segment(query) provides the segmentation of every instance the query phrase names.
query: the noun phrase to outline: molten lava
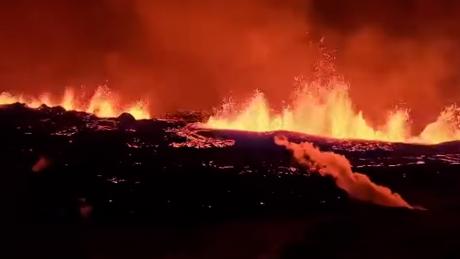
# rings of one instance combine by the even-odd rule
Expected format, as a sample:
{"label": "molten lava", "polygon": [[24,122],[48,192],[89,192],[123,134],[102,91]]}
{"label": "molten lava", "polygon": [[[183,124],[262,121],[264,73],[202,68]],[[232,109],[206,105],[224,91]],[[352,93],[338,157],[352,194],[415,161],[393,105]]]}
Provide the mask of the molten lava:
{"label": "molten lava", "polygon": [[284,147],[290,151],[299,164],[307,168],[313,172],[318,173],[322,176],[332,176],[338,187],[345,191],[353,198],[361,201],[368,202],[383,206],[413,208],[410,204],[405,201],[399,194],[395,193],[387,187],[376,184],[366,175],[352,171],[352,167],[348,159],[341,155],[331,152],[322,152],[312,144],[307,142],[298,144],[290,141],[285,137],[278,136],[274,138],[276,144]]}
{"label": "molten lava", "polygon": [[324,83],[320,80],[304,83],[299,91],[295,95],[290,106],[285,107],[281,112],[273,113],[263,93],[257,91],[252,99],[240,108],[230,102],[225,103],[215,115],[210,117],[205,126],[210,128],[221,129],[230,129],[261,132],[283,130],[292,131],[321,136],[344,139],[359,139],[395,142],[407,142],[431,144],[456,140],[460,140],[460,108],[453,106],[447,107],[441,114],[436,121],[427,125],[420,135],[416,136],[411,134],[409,112],[405,109],[397,109],[388,113],[385,123],[379,127],[373,127],[365,118],[362,112],[355,109],[349,94],[349,85],[339,77],[334,77]]}
{"label": "molten lava", "polygon": [[76,95],[75,91],[71,88],[66,89],[62,98],[58,102],[52,99],[49,94],[43,94],[38,97],[33,97],[20,95],[16,95],[6,92],[0,93],[0,105],[16,103],[23,103],[32,108],[37,108],[42,105],[53,106],[62,106],[64,109],[69,110],[81,111],[94,114],[99,117],[115,117],[127,111],[137,119],[148,119],[151,117],[149,111],[147,101],[140,100],[135,103],[126,106],[120,105],[116,95],[110,91],[108,87],[104,86],[100,86],[95,91],[88,99],[83,95]]}

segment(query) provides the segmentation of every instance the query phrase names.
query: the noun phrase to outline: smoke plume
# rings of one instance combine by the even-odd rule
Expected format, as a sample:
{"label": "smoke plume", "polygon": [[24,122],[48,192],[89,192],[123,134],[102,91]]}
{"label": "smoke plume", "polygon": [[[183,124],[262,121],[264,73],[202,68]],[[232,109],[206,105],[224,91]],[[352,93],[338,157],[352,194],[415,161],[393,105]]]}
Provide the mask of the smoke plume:
{"label": "smoke plume", "polygon": [[311,144],[307,142],[299,144],[291,142],[285,137],[278,136],[274,138],[276,144],[284,147],[292,152],[296,161],[310,170],[318,173],[322,176],[329,176],[333,177],[338,187],[345,191],[353,198],[361,201],[368,202],[383,206],[413,208],[410,204],[405,201],[399,194],[393,192],[387,187],[376,184],[371,181],[368,176],[360,173],[353,172],[349,161],[344,156],[331,152],[322,152]]}
{"label": "smoke plume", "polygon": [[159,114],[177,109],[209,109],[216,106],[230,94],[236,99],[248,97],[256,88],[264,92],[271,103],[279,103],[290,98],[294,76],[308,74],[316,54],[310,43],[325,37],[327,46],[336,51],[338,69],[351,84],[351,97],[356,107],[378,124],[386,115],[381,113],[402,103],[410,108],[416,129],[434,120],[444,106],[460,101],[460,75],[458,71],[460,56],[457,51],[460,44],[460,2],[449,0],[377,0],[373,1],[335,0],[95,0],[66,1],[51,0],[18,0],[0,2],[0,55],[0,90],[36,95],[46,90],[59,97],[67,86],[87,85],[95,88],[99,84],[107,84],[129,102],[142,97],[149,98],[152,112]]}

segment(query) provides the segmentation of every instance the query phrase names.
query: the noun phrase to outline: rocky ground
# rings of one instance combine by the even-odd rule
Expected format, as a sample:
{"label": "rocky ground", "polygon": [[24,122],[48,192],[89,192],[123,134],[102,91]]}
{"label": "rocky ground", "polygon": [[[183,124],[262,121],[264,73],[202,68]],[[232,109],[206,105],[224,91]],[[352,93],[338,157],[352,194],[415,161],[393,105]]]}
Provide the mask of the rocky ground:
{"label": "rocky ground", "polygon": [[[458,258],[460,191],[460,141],[429,146],[362,141],[334,140],[286,132],[254,133],[202,129],[195,123],[204,120],[200,113],[177,113],[162,119],[135,121],[128,113],[112,119],[100,119],[85,113],[67,112],[60,108],[29,109],[19,104],[0,107],[0,148],[2,180],[1,192],[5,231],[9,241],[9,257],[60,258],[403,258]],[[346,193],[336,187],[333,180],[310,173],[296,164],[286,150],[274,144],[273,137],[278,134],[287,135],[292,141],[311,141],[323,150],[343,154],[351,161],[354,170],[367,174],[374,182],[390,187],[411,203],[428,209],[424,211],[383,208],[350,200]]]}

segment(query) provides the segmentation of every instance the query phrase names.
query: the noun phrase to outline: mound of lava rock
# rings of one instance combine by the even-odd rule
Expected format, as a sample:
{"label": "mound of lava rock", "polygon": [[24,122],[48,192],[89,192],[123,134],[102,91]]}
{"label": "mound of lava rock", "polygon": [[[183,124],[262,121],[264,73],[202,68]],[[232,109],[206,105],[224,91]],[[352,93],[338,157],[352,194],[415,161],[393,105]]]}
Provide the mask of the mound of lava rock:
{"label": "mound of lava rock", "polygon": [[274,144],[273,137],[277,134],[283,134],[295,141],[310,141],[322,149],[345,155],[352,163],[354,170],[369,175],[374,182],[388,186],[411,203],[431,209],[443,209],[458,208],[460,204],[460,143],[456,142],[430,146],[377,142],[328,139],[287,132],[261,133],[200,129],[196,123],[205,119],[203,115],[196,113],[178,113],[163,119],[144,120],[136,121],[130,114],[123,114],[117,118],[103,119],[90,114],[46,107],[31,109],[19,104],[0,107],[0,129],[2,169],[2,195],[6,200],[7,211],[18,220],[65,221],[88,219],[105,222],[150,220],[154,218],[197,217],[266,214],[296,214],[322,210],[340,210],[373,205],[364,205],[350,200],[346,194],[335,186],[333,179],[321,177],[310,173],[296,164],[286,150]]}

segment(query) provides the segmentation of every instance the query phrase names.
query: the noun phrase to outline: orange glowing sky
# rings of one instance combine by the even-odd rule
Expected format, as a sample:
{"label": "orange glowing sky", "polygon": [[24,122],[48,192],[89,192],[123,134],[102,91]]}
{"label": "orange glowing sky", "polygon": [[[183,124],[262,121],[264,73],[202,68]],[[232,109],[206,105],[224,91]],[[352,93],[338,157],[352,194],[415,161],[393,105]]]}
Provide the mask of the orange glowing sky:
{"label": "orange glowing sky", "polygon": [[322,37],[330,49],[335,50],[337,68],[350,86],[348,94],[356,111],[361,111],[373,128],[385,124],[387,112],[397,106],[410,109],[411,129],[418,134],[430,123],[436,120],[445,107],[460,102],[460,56],[457,51],[460,45],[460,25],[457,21],[460,11],[460,1],[398,0],[359,1],[353,0],[255,0],[251,1],[235,0],[164,0],[93,0],[71,1],[48,0],[30,1],[19,0],[0,2],[0,91],[38,97],[46,91],[58,103],[69,86],[76,90],[84,84],[89,92],[96,92],[98,85],[108,85],[119,97],[116,109],[125,109],[141,100],[148,100],[151,114],[159,114],[180,109],[209,109],[219,106],[226,97],[231,96],[239,102],[249,99],[257,88],[263,93],[271,108],[280,111],[292,97],[295,76],[311,76],[311,67],[318,58],[317,43]]}

